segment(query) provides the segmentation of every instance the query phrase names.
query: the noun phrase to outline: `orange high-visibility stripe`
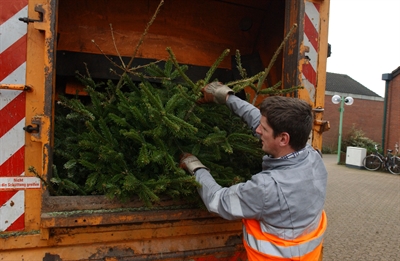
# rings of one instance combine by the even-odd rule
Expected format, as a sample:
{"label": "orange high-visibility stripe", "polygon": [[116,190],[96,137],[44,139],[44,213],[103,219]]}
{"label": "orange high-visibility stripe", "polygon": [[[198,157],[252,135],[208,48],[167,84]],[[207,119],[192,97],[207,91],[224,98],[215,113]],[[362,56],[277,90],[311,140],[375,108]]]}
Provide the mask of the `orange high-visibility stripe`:
{"label": "orange high-visibility stripe", "polygon": [[249,260],[277,260],[281,261],[286,260],[318,260],[321,251],[324,232],[325,232],[327,224],[326,215],[323,210],[320,222],[319,227],[312,232],[304,236],[291,240],[285,240],[273,235],[262,232],[259,221],[255,220],[243,220],[245,233],[244,234],[244,244],[248,253]]}
{"label": "orange high-visibility stripe", "polygon": [[322,249],[322,243],[313,251],[307,254],[300,257],[285,258],[268,255],[264,253],[259,252],[253,249],[244,241],[244,245],[246,249],[248,261],[318,261],[320,257]]}

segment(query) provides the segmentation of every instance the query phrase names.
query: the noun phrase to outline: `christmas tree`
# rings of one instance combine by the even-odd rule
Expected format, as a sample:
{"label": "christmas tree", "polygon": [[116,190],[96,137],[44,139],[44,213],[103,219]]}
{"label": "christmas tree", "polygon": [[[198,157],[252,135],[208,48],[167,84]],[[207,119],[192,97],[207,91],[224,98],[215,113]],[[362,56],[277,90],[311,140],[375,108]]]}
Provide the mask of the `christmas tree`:
{"label": "christmas tree", "polygon": [[[160,196],[166,195],[173,198],[198,199],[194,177],[189,175],[179,167],[179,159],[183,152],[193,153],[209,168],[216,181],[223,186],[228,186],[247,179],[260,170],[262,153],[258,139],[254,137],[247,126],[225,106],[213,104],[200,105],[195,102],[202,97],[201,88],[209,82],[216,67],[230,51],[225,51],[217,60],[202,80],[194,83],[186,75],[187,66],[178,64],[172,51],[168,49],[171,58],[163,64],[151,63],[139,74],[142,80],[134,82],[126,73],[118,83],[110,80],[106,82],[96,82],[88,75],[78,75],[89,97],[76,96],[72,97],[61,96],[56,111],[53,179],[51,179],[52,186],[58,195],[103,195],[124,200],[137,196],[148,206],[160,200]],[[247,78],[240,64],[240,53],[236,52],[238,67],[244,79],[236,82],[228,83],[237,92],[250,85],[256,90],[258,81],[264,76],[264,71],[253,77]],[[283,91],[269,88],[269,93]]]}
{"label": "christmas tree", "polygon": [[[120,56],[121,65],[117,65],[112,59],[108,59],[113,65],[123,70],[118,81],[97,81],[91,78],[88,70],[85,75],[77,74],[88,96],[61,96],[56,106],[53,171],[50,181],[45,181],[51,193],[57,195],[104,195],[122,200],[138,197],[146,206],[150,206],[164,196],[171,198],[200,202],[195,179],[179,167],[180,156],[186,151],[196,156],[209,168],[216,181],[223,186],[228,186],[248,179],[261,168],[261,158],[263,153],[258,139],[254,137],[245,123],[225,106],[213,104],[200,105],[196,103],[202,96],[201,89],[210,82],[219,80],[213,78],[214,73],[222,61],[231,51],[225,50],[200,81],[193,82],[187,75],[188,66],[179,64],[172,50],[168,47],[169,59],[163,62],[157,61],[131,69],[132,63],[143,40],[159,11],[163,1],[161,2],[141,37],[129,62],[125,64]],[[235,93],[242,92],[245,87],[251,88],[254,93],[253,105],[258,95],[273,95],[293,92],[298,87],[282,90],[279,83],[265,89],[264,83],[270,69],[288,38],[296,26],[294,26],[275,53],[268,67],[263,71],[248,78],[246,70],[242,67],[239,50],[235,54],[238,71],[243,79],[225,84],[231,87]],[[113,30],[110,24],[113,39]]]}

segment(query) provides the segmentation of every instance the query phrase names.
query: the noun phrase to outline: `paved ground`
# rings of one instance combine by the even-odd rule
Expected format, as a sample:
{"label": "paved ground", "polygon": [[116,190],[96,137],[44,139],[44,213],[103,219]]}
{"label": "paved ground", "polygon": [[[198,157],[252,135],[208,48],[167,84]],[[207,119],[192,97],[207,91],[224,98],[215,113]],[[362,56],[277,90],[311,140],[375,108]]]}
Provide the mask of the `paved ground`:
{"label": "paved ground", "polygon": [[375,172],[352,168],[337,164],[337,155],[323,155],[324,161],[329,173],[328,177],[327,196],[325,207],[328,219],[328,226],[324,243],[324,261],[379,261],[377,260],[388,261],[400,260],[400,175],[394,175],[387,172]]}

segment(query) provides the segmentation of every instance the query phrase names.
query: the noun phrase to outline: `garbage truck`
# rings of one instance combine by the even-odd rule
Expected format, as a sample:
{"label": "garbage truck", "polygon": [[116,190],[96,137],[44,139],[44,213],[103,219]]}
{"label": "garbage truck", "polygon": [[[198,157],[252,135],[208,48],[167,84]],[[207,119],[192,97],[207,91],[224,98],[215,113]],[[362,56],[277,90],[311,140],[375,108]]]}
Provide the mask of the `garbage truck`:
{"label": "garbage truck", "polygon": [[[110,60],[135,55],[136,65],[167,59],[166,46],[174,50],[177,60],[191,68],[193,78],[205,73],[224,49],[240,50],[244,66],[250,74],[267,67],[286,35],[293,29],[265,80],[271,83],[281,81],[281,89],[299,86],[294,95],[312,105],[315,120],[309,142],[315,149],[321,149],[323,132],[329,129],[329,122],[323,118],[325,87],[326,61],[330,51],[328,40],[329,0],[195,0],[191,1],[161,0],[0,0],[0,131],[0,260],[39,260],[50,261],[75,260],[247,260],[243,245],[241,221],[227,221],[200,208],[181,207],[174,201],[165,199],[152,209],[143,208],[142,203],[134,200],[123,203],[100,195],[84,196],[53,196],[42,182],[51,179],[54,138],[54,107],[59,93],[75,93],[74,74],[89,67],[92,77],[109,80],[116,76],[110,70]],[[222,61],[216,72],[220,81],[229,81],[235,78],[233,59]],[[157,9],[157,15],[150,27],[146,27]],[[140,40],[144,42],[142,47],[135,50]],[[37,176],[28,169],[37,169]]]}

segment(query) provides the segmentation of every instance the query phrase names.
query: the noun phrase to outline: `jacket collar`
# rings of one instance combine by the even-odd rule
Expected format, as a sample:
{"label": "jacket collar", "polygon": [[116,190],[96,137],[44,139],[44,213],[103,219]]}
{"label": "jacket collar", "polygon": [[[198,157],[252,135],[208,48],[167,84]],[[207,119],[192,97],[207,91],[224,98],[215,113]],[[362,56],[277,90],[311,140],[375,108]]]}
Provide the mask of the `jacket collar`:
{"label": "jacket collar", "polygon": [[284,166],[288,167],[287,166],[298,163],[300,161],[301,161],[307,157],[307,156],[313,148],[309,145],[307,144],[304,148],[300,150],[279,158],[272,158],[268,155],[263,156],[262,169],[265,170],[273,169],[279,167]]}

